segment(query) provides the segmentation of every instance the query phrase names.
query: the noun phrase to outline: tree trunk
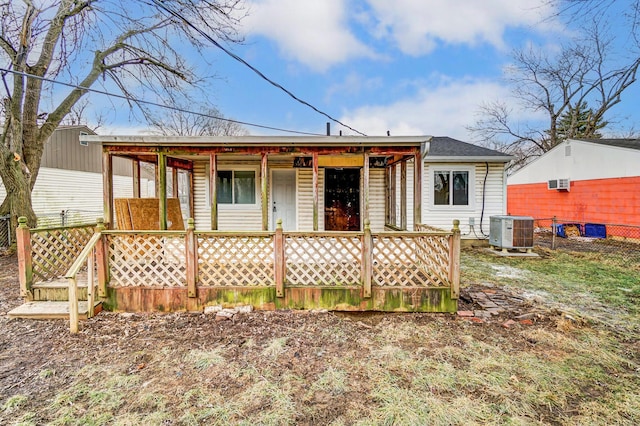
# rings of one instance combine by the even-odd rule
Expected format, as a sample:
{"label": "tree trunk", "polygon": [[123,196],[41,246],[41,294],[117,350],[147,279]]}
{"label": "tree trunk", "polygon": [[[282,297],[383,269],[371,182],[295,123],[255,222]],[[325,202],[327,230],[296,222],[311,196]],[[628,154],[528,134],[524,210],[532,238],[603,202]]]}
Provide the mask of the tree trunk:
{"label": "tree trunk", "polygon": [[3,208],[2,214],[10,214],[12,241],[15,241],[15,230],[18,225],[18,217],[23,216],[27,217],[27,223],[29,227],[35,227],[37,223],[37,219],[32,206],[30,177],[23,162],[13,158],[7,161],[8,167],[0,169],[0,174],[6,190],[6,197],[1,207]]}

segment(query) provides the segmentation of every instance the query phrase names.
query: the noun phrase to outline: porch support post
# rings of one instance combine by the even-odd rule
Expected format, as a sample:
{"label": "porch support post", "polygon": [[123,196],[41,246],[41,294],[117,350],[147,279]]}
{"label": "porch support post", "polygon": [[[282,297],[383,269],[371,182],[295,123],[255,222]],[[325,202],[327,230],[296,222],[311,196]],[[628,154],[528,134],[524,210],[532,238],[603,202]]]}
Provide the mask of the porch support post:
{"label": "porch support post", "polygon": [[390,166],[385,166],[384,182],[385,194],[385,224],[390,224],[391,222],[390,208],[391,204],[390,183]]}
{"label": "porch support post", "polygon": [[193,217],[195,216],[194,205],[194,175],[193,170],[189,170],[191,171],[188,171],[188,191],[187,191],[189,199],[189,213],[188,217]]}
{"label": "porch support post", "polygon": [[365,219],[364,224],[364,233],[362,243],[362,263],[361,261],[362,269],[363,293],[363,298],[371,298],[372,274],[372,269],[373,261],[372,257],[373,253],[373,242],[370,227],[370,223],[369,219]]}
{"label": "porch support post", "polygon": [[132,169],[133,191],[133,198],[141,198],[141,187],[140,164],[140,160],[132,160]]}
{"label": "porch support post", "polygon": [[211,230],[218,230],[217,191],[217,155],[213,152],[210,156],[210,183],[209,187],[210,191],[211,217]]}
{"label": "porch support post", "polygon": [[400,193],[400,228],[403,230],[407,230],[407,168],[407,164],[406,159],[400,163],[401,177],[400,186],[401,184]]}
{"label": "porch support post", "polygon": [[393,226],[397,226],[397,211],[396,207],[397,199],[397,170],[395,162],[390,169],[390,202],[391,200],[390,209],[390,222]]}
{"label": "porch support post", "polygon": [[449,264],[449,277],[451,288],[451,299],[458,299],[460,292],[460,261],[461,239],[461,234],[459,226],[460,221],[456,219],[453,223],[452,235],[449,236],[450,261]]}
{"label": "porch support post", "polygon": [[197,245],[197,240],[195,234],[195,222],[193,218],[189,218],[185,237],[186,239],[185,243],[186,251],[186,269],[187,293],[189,298],[193,298],[197,297],[197,288],[196,288],[198,272]]}
{"label": "porch support post", "polygon": [[103,218],[108,229],[113,229],[115,224],[114,222],[113,207],[113,179],[112,158],[111,153],[107,151],[103,151],[102,158],[103,184]]}
{"label": "porch support post", "polygon": [[318,232],[319,226],[319,187],[318,189],[319,182],[318,175],[319,171],[318,164],[318,155],[316,151],[312,155],[313,178],[312,182],[313,190],[313,230]]}
{"label": "porch support post", "polygon": [[285,257],[284,238],[282,224],[282,219],[278,219],[274,239],[274,274],[276,290],[276,297],[284,297],[285,264]]}
{"label": "porch support post", "polygon": [[268,196],[267,185],[268,181],[267,172],[267,153],[263,152],[261,155],[261,171],[260,175],[261,183],[261,193],[262,215],[262,230],[267,232],[268,228]]}
{"label": "porch support post", "polygon": [[422,211],[421,207],[422,199],[422,155],[419,147],[414,154],[414,201],[413,222],[413,226],[414,230],[418,230],[418,226],[422,221]]}
{"label": "porch support post", "polygon": [[160,230],[167,230],[167,170],[166,155],[163,153],[157,153],[157,176],[158,188],[157,192],[159,200],[159,224]]}
{"label": "porch support post", "polygon": [[27,225],[27,218],[21,215],[18,219],[19,226],[16,231],[16,243],[19,267],[20,295],[27,300],[32,300],[33,298],[32,290],[33,278],[32,258],[31,237],[30,228]]}
{"label": "porch support post", "polygon": [[370,217],[369,219],[370,211],[370,200],[369,183],[370,179],[369,160],[369,153],[365,151],[364,155],[363,172],[363,202],[364,206],[363,207],[364,223],[370,222]]}
{"label": "porch support post", "polygon": [[[102,234],[101,240],[97,243],[95,248],[97,268],[98,286],[98,297],[103,298],[107,297],[107,284],[109,279],[108,270],[108,250],[106,238]],[[98,218],[96,228],[96,232],[101,232],[105,230],[104,221],[102,218]]]}

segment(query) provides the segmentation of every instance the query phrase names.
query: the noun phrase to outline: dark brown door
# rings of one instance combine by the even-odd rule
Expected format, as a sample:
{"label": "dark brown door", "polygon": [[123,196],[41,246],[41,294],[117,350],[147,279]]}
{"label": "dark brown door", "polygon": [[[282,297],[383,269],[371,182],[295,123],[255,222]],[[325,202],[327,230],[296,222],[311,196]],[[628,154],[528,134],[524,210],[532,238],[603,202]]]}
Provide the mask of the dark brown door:
{"label": "dark brown door", "polygon": [[325,230],[348,231],[360,231],[360,169],[346,168],[325,168]]}

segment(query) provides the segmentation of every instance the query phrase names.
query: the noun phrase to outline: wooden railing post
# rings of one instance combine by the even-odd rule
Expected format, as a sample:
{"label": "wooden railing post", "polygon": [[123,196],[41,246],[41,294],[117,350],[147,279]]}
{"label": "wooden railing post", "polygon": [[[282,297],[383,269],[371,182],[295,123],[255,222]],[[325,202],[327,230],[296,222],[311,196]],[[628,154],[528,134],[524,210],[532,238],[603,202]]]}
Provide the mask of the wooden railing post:
{"label": "wooden railing post", "polygon": [[[106,290],[109,279],[108,268],[108,250],[106,238],[102,234],[101,241],[96,245],[95,252],[95,258],[97,266],[98,288],[98,297],[103,298],[107,298],[107,292]],[[105,229],[104,218],[98,218],[97,220],[96,231],[102,233]]]}
{"label": "wooden railing post", "polygon": [[27,217],[19,217],[18,221],[19,225],[16,231],[16,239],[19,269],[20,295],[29,301],[33,299],[32,289],[33,279],[32,257],[31,236],[30,230],[27,224]]}
{"label": "wooden railing post", "polygon": [[[94,247],[89,255],[87,259],[87,318],[90,318],[94,316],[94,307],[95,303],[94,288],[94,272],[96,256],[96,248]],[[100,245],[102,241],[99,241],[96,246],[96,247]]]}
{"label": "wooden railing post", "polygon": [[[69,279],[68,295],[69,299],[69,309],[70,331],[72,333],[78,333],[79,329],[79,316],[78,295],[78,291],[77,280],[74,276],[74,278]],[[93,309],[93,307],[86,307],[89,309]]]}
{"label": "wooden railing post", "polygon": [[452,235],[449,237],[450,245],[450,253],[449,276],[451,288],[451,299],[458,299],[460,292],[460,261],[461,239],[461,234],[459,226],[460,221],[456,219],[453,223]]}
{"label": "wooden railing post", "polygon": [[195,221],[193,218],[189,218],[185,237],[186,239],[185,243],[186,251],[186,269],[187,289],[188,297],[193,298],[197,297],[197,291],[198,263],[197,242],[195,234]]}
{"label": "wooden railing post", "polygon": [[364,226],[364,233],[362,243],[362,263],[363,298],[371,298],[371,292],[373,269],[373,240],[372,238],[369,219],[365,219]]}
{"label": "wooden railing post", "polygon": [[284,238],[282,224],[282,219],[278,219],[277,222],[274,239],[274,270],[276,290],[276,297],[284,297],[285,264],[285,255]]}

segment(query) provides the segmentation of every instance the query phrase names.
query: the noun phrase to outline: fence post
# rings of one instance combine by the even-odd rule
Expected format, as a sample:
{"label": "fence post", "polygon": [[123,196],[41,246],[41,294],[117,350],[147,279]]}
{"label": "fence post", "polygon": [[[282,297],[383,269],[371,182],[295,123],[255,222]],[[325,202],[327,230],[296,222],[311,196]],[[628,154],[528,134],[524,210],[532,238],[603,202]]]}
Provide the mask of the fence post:
{"label": "fence post", "polygon": [[450,262],[449,269],[450,267],[449,275],[451,283],[451,299],[458,299],[460,291],[460,262],[461,240],[461,234],[459,226],[460,221],[456,219],[453,223],[452,235],[450,237]]}
{"label": "fence post", "polygon": [[20,295],[28,300],[32,300],[33,298],[32,290],[33,278],[32,258],[31,235],[30,230],[27,224],[27,218],[22,216],[18,218],[19,225],[16,231],[16,239],[19,269]]}
{"label": "fence post", "polygon": [[373,252],[373,243],[370,226],[370,220],[365,218],[364,225],[364,233],[362,243],[362,269],[363,291],[363,298],[370,298],[372,290],[372,274],[373,258],[372,260]]}
{"label": "fence post", "polygon": [[278,219],[277,222],[274,239],[274,270],[276,290],[276,297],[284,297],[285,262],[284,238],[282,224],[282,219]]}
{"label": "fence post", "polygon": [[557,222],[557,220],[556,216],[553,216],[552,221],[552,240],[551,249],[555,251],[556,245]]}
{"label": "fence post", "polygon": [[[105,235],[101,235],[101,239],[97,244],[95,248],[95,252],[97,268],[98,284],[98,297],[103,298],[107,297],[107,292],[106,290],[109,279],[108,268],[108,249]],[[104,218],[97,218],[96,232],[102,233],[105,229]]]}
{"label": "fence post", "polygon": [[186,267],[187,293],[189,298],[193,298],[197,297],[197,286],[196,288],[198,271],[197,246],[197,242],[195,234],[195,221],[193,218],[189,218],[187,222],[188,224],[185,237],[186,239],[185,243],[186,251]]}

